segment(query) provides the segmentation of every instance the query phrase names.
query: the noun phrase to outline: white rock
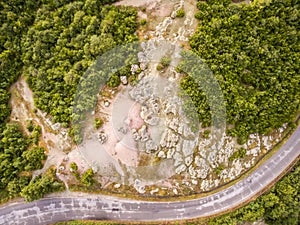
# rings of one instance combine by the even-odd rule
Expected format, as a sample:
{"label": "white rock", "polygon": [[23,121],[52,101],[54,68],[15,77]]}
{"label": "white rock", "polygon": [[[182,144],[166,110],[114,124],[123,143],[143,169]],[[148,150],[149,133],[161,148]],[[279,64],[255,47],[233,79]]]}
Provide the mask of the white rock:
{"label": "white rock", "polygon": [[107,135],[105,133],[101,132],[98,134],[98,139],[101,144],[104,144],[107,140]]}
{"label": "white rock", "polygon": [[141,137],[137,131],[136,129],[132,129],[131,132],[132,132],[132,136],[135,141],[139,141],[141,138]]}
{"label": "white rock", "polygon": [[149,139],[146,143],[146,152],[151,153],[149,152],[156,151],[158,147],[157,146],[154,141],[150,139],[150,141]]}
{"label": "white rock", "polygon": [[188,166],[190,166],[193,160],[193,158],[194,157],[190,156],[186,158],[185,159],[185,164]]}
{"label": "white rock", "polygon": [[176,195],[178,195],[178,193],[177,189],[173,189],[173,193]]}
{"label": "white rock", "polygon": [[197,185],[198,183],[198,181],[194,179],[191,180],[193,181],[191,181],[193,185]]}
{"label": "white rock", "polygon": [[176,149],[172,148],[168,150],[167,154],[167,158],[170,159],[172,158],[175,152],[175,150]]}
{"label": "white rock", "polygon": [[117,189],[121,187],[121,184],[118,184],[118,183],[114,185],[114,189],[115,188]]}
{"label": "white rock", "polygon": [[127,85],[128,83],[127,77],[125,76],[120,76],[121,83],[124,85]]}
{"label": "white rock", "polygon": [[150,194],[153,195],[153,194],[158,192],[159,190],[159,188],[157,188],[155,189],[150,191]]}
{"label": "white rock", "polygon": [[177,174],[181,174],[183,172],[187,169],[186,165],[182,164],[181,165],[177,167],[175,171]]}
{"label": "white rock", "polygon": [[189,166],[189,172],[188,170],[189,173],[192,178],[196,177],[196,172],[193,166],[191,166],[193,165]]}
{"label": "white rock", "polygon": [[185,140],[183,142],[182,150],[185,157],[192,155],[194,152],[194,148],[196,147],[196,143],[195,141]]}
{"label": "white rock", "polygon": [[165,152],[161,151],[158,153],[158,157],[160,158],[164,158],[162,159],[166,158],[166,156]]}
{"label": "white rock", "polygon": [[138,132],[140,137],[141,137],[141,141],[144,142],[148,140],[149,138],[149,136],[147,132],[147,126],[145,125],[143,125],[139,130]]}

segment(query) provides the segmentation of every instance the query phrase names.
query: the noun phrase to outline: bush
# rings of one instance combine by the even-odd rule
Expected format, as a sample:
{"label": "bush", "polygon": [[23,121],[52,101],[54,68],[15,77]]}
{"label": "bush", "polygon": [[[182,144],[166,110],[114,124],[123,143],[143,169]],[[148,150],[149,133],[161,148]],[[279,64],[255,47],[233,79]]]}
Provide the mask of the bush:
{"label": "bush", "polygon": [[31,119],[30,122],[29,120],[26,126],[26,129],[30,132],[32,132],[34,128],[34,125]]}
{"label": "bush", "polygon": [[93,170],[91,168],[89,169],[84,173],[82,175],[81,180],[81,184],[85,185],[86,186],[92,186],[95,182],[93,178],[94,174]]}
{"label": "bush", "polygon": [[111,76],[108,81],[107,84],[109,87],[116,87],[120,85],[121,81],[119,76],[115,74]]}
{"label": "bush", "polygon": [[161,64],[158,64],[156,68],[159,72],[160,71],[164,68]]}
{"label": "bush", "polygon": [[104,122],[103,121],[103,120],[99,118],[95,118],[94,125],[95,128],[98,129],[102,126]]}
{"label": "bush", "polygon": [[184,17],[185,15],[185,13],[184,8],[183,10],[182,8],[178,10],[176,14],[176,17]]}
{"label": "bush", "polygon": [[205,138],[208,138],[210,133],[210,131],[209,130],[205,130],[203,134],[204,139]]}
{"label": "bush", "polygon": [[147,21],[146,19],[141,19],[140,23],[142,26],[146,25]]}

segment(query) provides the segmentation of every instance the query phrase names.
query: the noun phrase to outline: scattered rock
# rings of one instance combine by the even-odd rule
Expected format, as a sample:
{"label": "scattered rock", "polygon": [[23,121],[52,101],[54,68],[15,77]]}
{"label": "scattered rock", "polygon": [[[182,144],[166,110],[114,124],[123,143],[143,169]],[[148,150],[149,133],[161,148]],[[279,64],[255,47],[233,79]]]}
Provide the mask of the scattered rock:
{"label": "scattered rock", "polygon": [[173,156],[175,152],[175,148],[172,148],[168,150],[167,155],[168,160],[169,159],[173,158]]}

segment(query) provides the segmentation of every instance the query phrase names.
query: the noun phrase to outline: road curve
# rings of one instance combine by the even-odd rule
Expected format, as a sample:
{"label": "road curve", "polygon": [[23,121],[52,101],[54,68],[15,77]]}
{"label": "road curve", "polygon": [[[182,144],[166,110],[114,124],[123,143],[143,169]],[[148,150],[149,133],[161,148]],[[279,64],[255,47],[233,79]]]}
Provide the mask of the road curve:
{"label": "road curve", "polygon": [[41,224],[47,224],[60,221],[89,219],[102,220],[122,220],[145,221],[172,220],[186,219],[209,216],[216,214],[235,207],[249,200],[260,192],[280,176],[300,154],[300,125],[297,129],[282,147],[258,168],[242,180],[231,186],[212,195],[191,200],[172,202],[158,202],[140,201],[120,198],[116,197],[92,194],[87,197],[73,197],[45,198],[34,202],[28,203],[20,202],[3,205],[0,209],[0,224],[26,224],[30,225]]}

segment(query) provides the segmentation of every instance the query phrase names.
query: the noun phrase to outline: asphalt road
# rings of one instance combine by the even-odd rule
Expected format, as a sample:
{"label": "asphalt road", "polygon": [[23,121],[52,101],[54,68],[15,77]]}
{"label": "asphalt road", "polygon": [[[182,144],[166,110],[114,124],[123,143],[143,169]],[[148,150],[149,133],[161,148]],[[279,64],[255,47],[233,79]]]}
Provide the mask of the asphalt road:
{"label": "asphalt road", "polygon": [[289,139],[278,151],[256,170],[247,177],[239,182],[226,189],[206,197],[196,199],[178,202],[153,202],[132,200],[100,195],[92,195],[72,196],[68,197],[46,198],[34,202],[28,203],[20,202],[3,205],[0,209],[0,224],[26,224],[30,225],[41,224],[47,224],[62,221],[83,219],[118,220],[151,221],[188,219],[192,218],[209,216],[233,208],[250,199],[261,191],[279,176],[300,154],[300,125]]}

